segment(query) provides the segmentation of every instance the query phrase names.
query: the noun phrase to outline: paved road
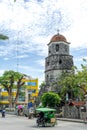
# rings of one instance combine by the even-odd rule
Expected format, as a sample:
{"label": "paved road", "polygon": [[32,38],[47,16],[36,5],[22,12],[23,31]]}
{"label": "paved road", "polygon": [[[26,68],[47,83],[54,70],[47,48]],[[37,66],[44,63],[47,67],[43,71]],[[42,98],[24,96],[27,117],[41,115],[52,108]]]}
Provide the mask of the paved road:
{"label": "paved road", "polygon": [[82,123],[69,122],[65,121],[58,121],[58,124],[54,127],[37,127],[36,124],[36,119],[29,119],[25,117],[20,117],[13,115],[6,115],[5,119],[4,117],[3,119],[0,114],[0,130],[45,130],[43,129],[48,130],[87,130],[87,125],[86,125]]}

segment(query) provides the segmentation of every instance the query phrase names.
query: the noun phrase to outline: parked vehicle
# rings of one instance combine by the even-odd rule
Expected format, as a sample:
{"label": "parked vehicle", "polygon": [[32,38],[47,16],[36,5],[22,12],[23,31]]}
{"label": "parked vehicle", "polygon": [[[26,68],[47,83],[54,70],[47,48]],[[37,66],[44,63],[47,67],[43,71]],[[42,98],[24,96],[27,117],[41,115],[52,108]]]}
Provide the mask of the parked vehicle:
{"label": "parked vehicle", "polygon": [[57,122],[55,114],[56,109],[55,111],[55,109],[47,108],[37,108],[36,110],[38,114],[37,121],[36,119],[37,126],[41,126],[39,125],[43,126],[47,126],[50,125],[51,126],[55,126]]}

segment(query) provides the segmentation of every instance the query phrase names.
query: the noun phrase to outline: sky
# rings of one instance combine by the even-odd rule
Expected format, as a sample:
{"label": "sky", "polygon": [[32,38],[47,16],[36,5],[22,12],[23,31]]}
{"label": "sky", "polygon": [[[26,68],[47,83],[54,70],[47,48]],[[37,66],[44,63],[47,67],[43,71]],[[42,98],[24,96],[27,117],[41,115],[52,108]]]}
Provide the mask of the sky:
{"label": "sky", "polygon": [[13,1],[15,0],[0,0],[0,34],[3,34],[9,37],[9,39],[4,41],[0,39],[0,75],[2,75],[5,70],[12,70],[17,71],[30,76],[35,79],[38,78],[39,80],[39,84],[41,84],[45,79],[44,70],[45,72],[45,59],[48,55],[48,47],[47,45],[50,41],[53,36],[58,33],[57,30],[59,30],[59,33],[66,37],[67,41],[71,43],[70,46],[70,53],[73,57],[74,65],[80,68],[80,66],[83,62],[83,58],[87,59],[87,6],[87,1],[85,0],[16,0],[16,2]]}

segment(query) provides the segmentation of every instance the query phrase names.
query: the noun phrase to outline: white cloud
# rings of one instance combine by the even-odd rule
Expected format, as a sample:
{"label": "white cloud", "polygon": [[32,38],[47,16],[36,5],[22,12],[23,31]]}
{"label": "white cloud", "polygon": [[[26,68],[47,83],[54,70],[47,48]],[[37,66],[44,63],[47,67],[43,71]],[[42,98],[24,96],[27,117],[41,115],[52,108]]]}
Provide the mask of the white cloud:
{"label": "white cloud", "polygon": [[44,67],[45,67],[45,58],[44,60],[42,59],[35,62],[39,63],[38,64]]}
{"label": "white cloud", "polygon": [[27,66],[19,65],[18,69],[19,69],[21,73],[25,72],[25,74],[32,75],[32,78],[38,78],[39,80],[39,86],[41,83],[42,82],[44,81],[44,70],[42,68],[41,70],[39,66],[39,68],[34,67],[36,68],[29,66]]}
{"label": "white cloud", "polygon": [[82,56],[78,58],[74,58],[74,61],[79,62],[79,61],[83,62],[83,59],[87,60],[87,56]]}
{"label": "white cloud", "polygon": [[0,76],[2,76],[5,70],[0,70]]}

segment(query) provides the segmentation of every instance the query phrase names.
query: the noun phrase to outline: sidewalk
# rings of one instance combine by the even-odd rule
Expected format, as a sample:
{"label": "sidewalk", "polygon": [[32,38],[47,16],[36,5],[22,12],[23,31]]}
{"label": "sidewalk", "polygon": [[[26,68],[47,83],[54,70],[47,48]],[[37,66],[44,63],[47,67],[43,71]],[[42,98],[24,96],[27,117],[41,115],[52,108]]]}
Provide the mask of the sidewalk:
{"label": "sidewalk", "polygon": [[86,121],[81,119],[76,119],[64,118],[57,118],[57,120],[63,121],[67,121],[74,122],[83,123],[87,124],[87,119]]}
{"label": "sidewalk", "polygon": [[[87,120],[77,119],[64,118],[58,118],[57,116],[57,120],[64,121],[74,122],[83,123],[87,124]],[[7,114],[16,115],[16,113],[14,112],[6,112]]]}

